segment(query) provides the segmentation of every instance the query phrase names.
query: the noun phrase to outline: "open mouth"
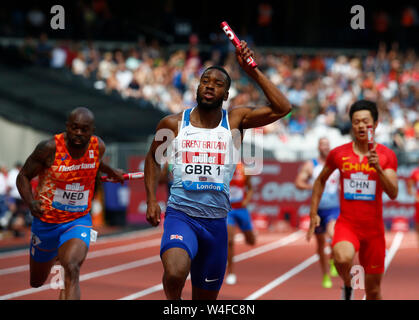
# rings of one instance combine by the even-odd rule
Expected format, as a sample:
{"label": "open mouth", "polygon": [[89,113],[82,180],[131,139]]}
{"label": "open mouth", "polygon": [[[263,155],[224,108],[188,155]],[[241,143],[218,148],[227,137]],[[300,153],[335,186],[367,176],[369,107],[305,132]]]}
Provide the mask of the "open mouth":
{"label": "open mouth", "polygon": [[212,100],[215,96],[214,94],[209,92],[205,92],[203,96],[206,100]]}
{"label": "open mouth", "polygon": [[366,131],[359,131],[358,134],[360,137],[364,137],[366,135]]}
{"label": "open mouth", "polygon": [[81,139],[77,139],[77,138],[73,140],[73,143],[77,145],[83,144],[83,140]]}

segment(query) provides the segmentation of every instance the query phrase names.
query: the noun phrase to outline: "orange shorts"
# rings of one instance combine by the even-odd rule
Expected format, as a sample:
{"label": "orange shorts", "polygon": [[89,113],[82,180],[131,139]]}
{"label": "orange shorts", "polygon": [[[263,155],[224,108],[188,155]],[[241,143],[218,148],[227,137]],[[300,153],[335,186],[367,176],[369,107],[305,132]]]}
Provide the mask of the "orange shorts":
{"label": "orange shorts", "polygon": [[362,267],[363,267],[366,274],[380,274],[384,273],[385,267],[385,251],[386,247],[384,234],[380,235],[380,234],[367,238],[361,237],[349,223],[343,222],[338,219],[335,226],[334,235],[332,243],[333,248],[338,242],[347,241],[353,244],[356,252],[359,252],[359,260]]}

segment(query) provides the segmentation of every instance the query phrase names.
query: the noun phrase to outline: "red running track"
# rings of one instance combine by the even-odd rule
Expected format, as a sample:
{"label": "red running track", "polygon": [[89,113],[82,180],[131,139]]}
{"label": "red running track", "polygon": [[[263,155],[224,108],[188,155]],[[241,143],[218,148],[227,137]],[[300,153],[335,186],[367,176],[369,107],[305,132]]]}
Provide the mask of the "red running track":
{"label": "red running track", "polygon": [[[245,244],[239,235],[236,239],[235,271],[238,278],[237,284],[232,286],[224,283],[219,294],[219,300],[261,299],[266,300],[340,300],[341,279],[333,277],[333,289],[322,289],[320,269],[315,252],[315,243],[313,239],[309,244],[305,239],[303,231],[294,230],[286,232],[259,231],[256,245],[252,247]],[[91,245],[88,256],[81,270],[80,283],[82,299],[89,300],[110,300],[123,299],[160,300],[165,298],[161,283],[162,267],[159,255],[160,238],[162,230],[157,228],[101,239]],[[419,281],[419,251],[415,232],[411,231],[406,233],[387,232],[386,239],[388,252],[387,261],[388,267],[383,279],[382,290],[384,299],[399,299],[404,300],[419,299],[419,292],[417,288]],[[51,279],[55,276],[51,274],[45,285],[39,288],[30,288],[28,267],[29,251],[0,254],[0,300],[9,299],[27,300],[40,299],[57,299],[59,290],[51,288]],[[183,292],[183,299],[191,299],[191,285],[188,279]],[[362,299],[365,291],[358,288],[355,292],[355,299]]]}

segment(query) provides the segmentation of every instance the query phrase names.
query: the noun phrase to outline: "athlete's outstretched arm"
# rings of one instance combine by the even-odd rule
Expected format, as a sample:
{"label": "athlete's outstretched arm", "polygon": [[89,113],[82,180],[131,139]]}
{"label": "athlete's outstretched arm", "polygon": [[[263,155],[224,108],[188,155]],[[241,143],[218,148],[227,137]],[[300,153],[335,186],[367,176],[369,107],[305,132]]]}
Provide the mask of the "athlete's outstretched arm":
{"label": "athlete's outstretched arm", "polygon": [[110,166],[103,161],[103,155],[105,154],[106,148],[105,144],[102,139],[98,136],[99,148],[99,160],[100,162],[98,171],[102,172],[106,174],[116,182],[118,182],[122,184],[124,183],[124,179],[123,176],[124,172],[118,169],[115,169]]}
{"label": "athlete's outstretched arm", "polygon": [[240,48],[236,49],[236,54],[237,60],[241,67],[258,85],[261,88],[270,104],[269,106],[258,107],[254,109],[250,108],[238,108],[231,111],[240,113],[242,121],[240,128],[243,129],[259,127],[269,124],[287,115],[292,109],[290,102],[288,100],[274,84],[262,73],[258,67],[254,68],[251,67],[245,62],[248,57],[253,56],[253,52],[248,47],[246,42],[242,40]]}
{"label": "athlete's outstretched arm", "polygon": [[164,118],[158,124],[155,137],[146,156],[144,171],[144,181],[146,190],[147,202],[147,212],[146,216],[147,220],[151,225],[156,226],[160,223],[161,219],[160,220],[161,209],[157,201],[156,195],[157,187],[159,183],[161,167],[162,157],[166,148],[177,134],[178,126],[178,121],[182,118],[177,115],[171,115]]}
{"label": "athlete's outstretched arm", "polygon": [[32,153],[27,159],[17,177],[16,184],[19,192],[23,200],[28,206],[33,216],[40,218],[42,212],[39,201],[34,200],[30,181],[35,177],[43,170],[51,166],[54,161],[56,147],[54,139],[40,142]]}
{"label": "athlete's outstretched arm", "polygon": [[314,232],[315,227],[320,226],[320,218],[318,215],[318,208],[324,189],[326,183],[328,178],[332,174],[335,169],[331,169],[326,164],[323,168],[321,172],[315,181],[313,185],[313,190],[311,199],[310,212],[310,225],[309,229],[307,233],[307,240],[310,240]]}

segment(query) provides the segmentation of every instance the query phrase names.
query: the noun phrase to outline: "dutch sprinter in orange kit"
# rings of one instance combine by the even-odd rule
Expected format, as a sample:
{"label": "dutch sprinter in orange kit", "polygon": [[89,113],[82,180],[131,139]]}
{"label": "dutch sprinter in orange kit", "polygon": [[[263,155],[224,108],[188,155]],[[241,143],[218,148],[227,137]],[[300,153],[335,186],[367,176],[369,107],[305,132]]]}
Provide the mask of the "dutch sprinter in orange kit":
{"label": "dutch sprinter in orange kit", "polygon": [[[105,152],[105,143],[98,137],[93,135],[95,127],[93,114],[88,108],[76,108],[70,114],[66,123],[66,132],[55,135],[52,139],[41,142],[27,159],[16,180],[18,189],[23,200],[27,203],[34,218],[32,225],[32,238],[30,248],[30,283],[32,287],[39,287],[45,282],[54,263],[58,260],[65,272],[64,283],[66,288],[60,291],[60,299],[80,299],[79,276],[80,268],[87,254],[90,242],[92,222],[90,212],[97,172],[101,171],[118,182],[123,182],[123,173],[108,166],[100,161]],[[34,196],[31,189],[30,180],[39,175],[39,183]]]}

